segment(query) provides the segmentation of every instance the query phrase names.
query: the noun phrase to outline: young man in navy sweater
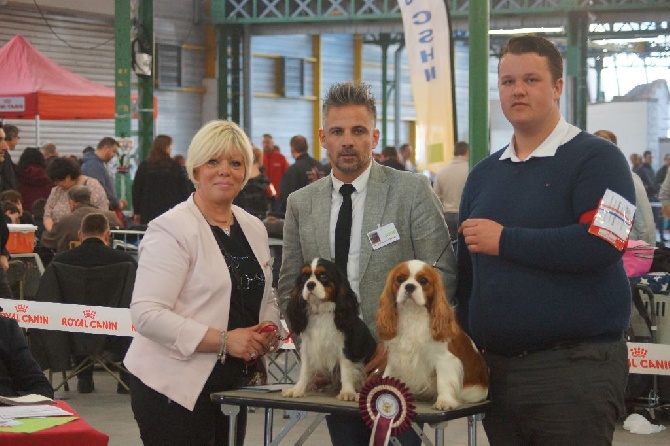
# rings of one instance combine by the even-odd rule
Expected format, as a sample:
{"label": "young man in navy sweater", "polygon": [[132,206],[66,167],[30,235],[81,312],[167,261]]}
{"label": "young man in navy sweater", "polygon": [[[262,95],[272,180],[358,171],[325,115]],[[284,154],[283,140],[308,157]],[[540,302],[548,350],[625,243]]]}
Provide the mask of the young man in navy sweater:
{"label": "young man in navy sweater", "polygon": [[[506,117],[515,129],[509,145],[480,162],[471,172],[464,188],[459,213],[458,261],[459,269],[459,317],[485,355],[491,374],[490,396],[492,407],[483,424],[491,445],[528,444],[611,445],[616,420],[623,414],[625,386],[628,372],[627,348],[622,336],[630,318],[630,289],[621,259],[627,235],[606,238],[593,221],[602,200],[610,190],[634,204],[634,187],[624,156],[607,142],[568,124],[560,114],[559,101],[563,88],[561,55],[552,43],[539,36],[512,37],[501,53],[498,70],[500,103]],[[629,225],[633,215],[626,215],[623,224]]]}

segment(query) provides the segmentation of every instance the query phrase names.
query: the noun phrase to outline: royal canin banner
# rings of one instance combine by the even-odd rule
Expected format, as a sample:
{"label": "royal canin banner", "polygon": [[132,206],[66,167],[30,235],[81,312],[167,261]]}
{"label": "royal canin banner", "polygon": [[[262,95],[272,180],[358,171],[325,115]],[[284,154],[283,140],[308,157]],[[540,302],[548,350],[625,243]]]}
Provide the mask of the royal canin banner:
{"label": "royal canin banner", "polygon": [[662,344],[640,343],[632,343],[628,342],[628,353],[629,373],[644,374],[665,375],[670,376],[670,345]]}
{"label": "royal canin banner", "polygon": [[90,306],[20,300],[0,299],[0,305],[3,309],[0,315],[16,320],[21,328],[34,328],[63,331],[122,336],[134,336],[136,332],[131,321],[129,309],[125,308],[115,308],[96,306]]}
{"label": "royal canin banner", "polygon": [[453,85],[451,55],[451,35],[447,9],[444,0],[398,0],[402,16],[413,98],[416,114],[417,144],[417,154],[424,168],[430,168],[432,164],[445,162],[451,160],[454,146]]}

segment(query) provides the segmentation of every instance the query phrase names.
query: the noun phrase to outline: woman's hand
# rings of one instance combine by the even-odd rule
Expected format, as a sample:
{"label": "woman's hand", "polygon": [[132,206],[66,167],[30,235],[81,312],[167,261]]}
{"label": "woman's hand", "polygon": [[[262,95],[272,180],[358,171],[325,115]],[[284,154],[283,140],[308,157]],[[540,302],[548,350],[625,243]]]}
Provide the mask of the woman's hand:
{"label": "woman's hand", "polygon": [[273,345],[276,347],[277,338],[274,331],[267,331],[261,332],[268,323],[263,323],[250,327],[239,328],[228,332],[227,337],[227,351],[229,355],[240,358],[246,361],[252,361],[269,352],[269,348]]}

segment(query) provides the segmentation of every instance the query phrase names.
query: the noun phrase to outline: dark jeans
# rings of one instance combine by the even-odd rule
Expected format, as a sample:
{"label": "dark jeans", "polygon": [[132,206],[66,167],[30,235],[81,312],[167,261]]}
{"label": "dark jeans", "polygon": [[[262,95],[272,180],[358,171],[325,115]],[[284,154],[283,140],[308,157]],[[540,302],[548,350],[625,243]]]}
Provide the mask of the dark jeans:
{"label": "dark jeans", "polygon": [[[331,415],[326,416],[327,425],[333,446],[368,446],[370,442],[371,430],[365,423],[361,417],[356,417],[341,415]],[[421,444],[421,440],[411,427],[397,438],[403,446],[417,446]]]}
{"label": "dark jeans", "polygon": [[491,445],[591,446],[611,445],[616,422],[624,413],[624,392],[628,375],[627,348],[624,340],[610,343],[583,343],[570,348],[538,352],[519,357],[505,357],[488,353],[485,357],[490,369],[491,378],[489,396],[492,402],[491,409],[486,413],[483,424]]}

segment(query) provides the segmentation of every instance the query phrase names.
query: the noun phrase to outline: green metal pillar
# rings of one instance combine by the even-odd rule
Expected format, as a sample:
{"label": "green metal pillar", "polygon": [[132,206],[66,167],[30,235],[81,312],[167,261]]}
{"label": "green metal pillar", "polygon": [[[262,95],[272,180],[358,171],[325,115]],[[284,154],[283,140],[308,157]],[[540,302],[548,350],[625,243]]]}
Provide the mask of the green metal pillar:
{"label": "green metal pillar", "polygon": [[228,96],[229,82],[229,70],[228,66],[229,60],[228,50],[229,44],[229,38],[226,25],[217,26],[217,30],[218,66],[218,76],[217,80],[218,88],[218,95],[217,99],[218,107],[218,116],[220,119],[227,120],[229,119],[228,105],[229,100]]}
{"label": "green metal pillar", "polygon": [[[155,72],[152,66],[151,75],[147,76],[142,75],[138,75],[138,152],[138,162],[146,158],[150,150],[153,141],[154,129],[154,110],[153,103],[154,81]],[[143,50],[153,57],[154,53],[153,18],[153,0],[143,0],[139,2],[138,15],[138,38],[142,44]]]}
{"label": "green metal pillar", "polygon": [[489,49],[489,22],[490,8],[488,0],[469,0],[469,44],[470,48],[469,59],[469,160],[470,168],[489,155],[490,137],[488,83]]}
{"label": "green metal pillar", "polygon": [[240,49],[241,45],[241,38],[242,28],[236,26],[230,36],[231,64],[230,74],[231,80],[231,120],[239,125],[242,125],[241,118],[242,114],[241,107],[241,53]]}
{"label": "green metal pillar", "polygon": [[131,62],[130,9],[130,0],[115,0],[115,19],[114,23],[115,29],[115,136],[120,137],[127,138],[131,136]]}
{"label": "green metal pillar", "polygon": [[589,24],[587,12],[568,12],[568,27],[567,31],[568,39],[567,56],[567,75],[570,97],[566,99],[571,102],[571,106],[572,116],[568,116],[568,121],[583,130],[586,130],[587,120],[588,88],[587,81],[587,48],[588,30]]}

